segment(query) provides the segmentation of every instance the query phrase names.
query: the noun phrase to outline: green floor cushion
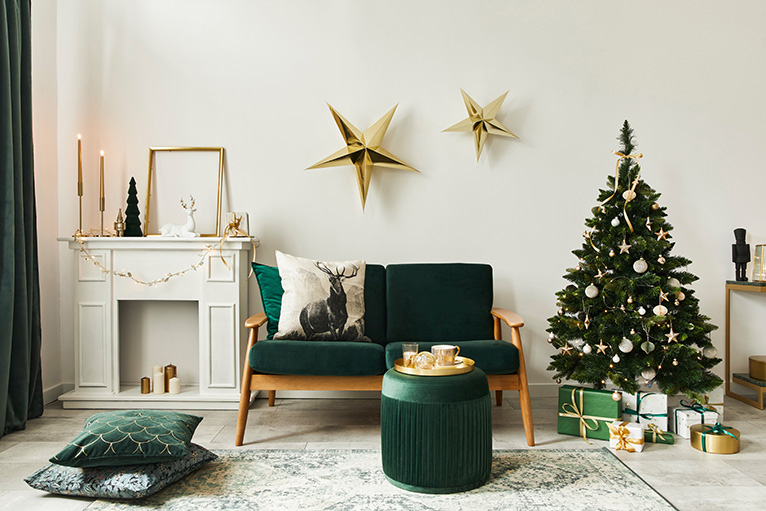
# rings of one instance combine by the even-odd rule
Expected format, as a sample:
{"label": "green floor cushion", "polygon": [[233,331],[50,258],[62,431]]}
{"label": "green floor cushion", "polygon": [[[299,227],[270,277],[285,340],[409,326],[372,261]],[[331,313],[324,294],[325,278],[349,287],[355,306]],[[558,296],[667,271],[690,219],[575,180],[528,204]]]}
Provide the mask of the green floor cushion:
{"label": "green floor cushion", "polygon": [[383,374],[386,369],[384,347],[376,343],[333,341],[262,340],[255,344],[249,353],[249,362],[254,371],[261,373],[289,375],[354,376],[363,376]]}
{"label": "green floor cushion", "polygon": [[[475,365],[487,374],[509,374],[518,370],[519,362],[518,349],[509,342],[500,340],[473,340],[453,343],[460,347],[459,355],[475,360]],[[396,342],[386,345],[386,368],[392,368],[397,359],[402,358],[402,343]],[[430,351],[432,345],[445,344],[442,342],[418,342],[418,351]]]}

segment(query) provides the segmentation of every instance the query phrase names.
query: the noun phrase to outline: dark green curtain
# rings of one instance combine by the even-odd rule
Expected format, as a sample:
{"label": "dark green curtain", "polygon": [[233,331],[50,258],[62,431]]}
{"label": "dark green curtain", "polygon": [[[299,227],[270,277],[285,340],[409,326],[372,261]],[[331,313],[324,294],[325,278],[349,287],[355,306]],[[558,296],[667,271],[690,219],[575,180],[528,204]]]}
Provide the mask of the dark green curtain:
{"label": "dark green curtain", "polygon": [[40,352],[41,344],[40,306],[33,162],[31,86],[30,0],[1,0],[0,11],[0,424],[3,434],[25,427],[27,419],[41,416],[43,409]]}

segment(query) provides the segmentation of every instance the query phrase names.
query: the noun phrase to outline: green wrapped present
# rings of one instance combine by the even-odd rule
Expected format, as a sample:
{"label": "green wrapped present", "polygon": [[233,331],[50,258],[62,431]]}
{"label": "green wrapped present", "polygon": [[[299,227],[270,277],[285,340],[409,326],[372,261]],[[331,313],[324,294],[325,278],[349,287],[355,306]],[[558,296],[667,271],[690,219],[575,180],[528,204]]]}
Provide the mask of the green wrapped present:
{"label": "green wrapped present", "polygon": [[667,444],[674,444],[673,434],[669,432],[664,431],[659,428],[654,424],[649,424],[646,429],[644,433],[644,437],[646,442],[660,443]]}
{"label": "green wrapped present", "polygon": [[616,401],[612,397],[613,393],[609,391],[565,385],[559,388],[558,401],[558,433],[583,437],[588,443],[588,438],[592,438],[604,440],[609,440],[609,426],[612,422],[621,418],[622,414],[622,406],[621,399]]}

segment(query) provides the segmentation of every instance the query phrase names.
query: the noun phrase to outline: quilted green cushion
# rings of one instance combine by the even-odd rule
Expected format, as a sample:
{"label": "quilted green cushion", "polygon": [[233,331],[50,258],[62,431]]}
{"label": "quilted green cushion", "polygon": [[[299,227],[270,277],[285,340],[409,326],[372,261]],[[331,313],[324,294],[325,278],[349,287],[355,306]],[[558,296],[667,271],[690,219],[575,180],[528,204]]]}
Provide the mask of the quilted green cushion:
{"label": "quilted green cushion", "polygon": [[82,432],[48,461],[52,463],[75,467],[115,466],[154,463],[183,458],[187,455],[191,439],[197,426],[202,421],[201,417],[171,411],[151,410],[123,410],[95,414],[88,419]]}
{"label": "quilted green cushion", "polygon": [[272,339],[274,335],[278,330],[283,291],[280,275],[277,267],[267,266],[253,261],[252,268],[259,286],[263,309],[267,317],[267,339]]}
{"label": "quilted green cushion", "polygon": [[355,342],[333,341],[266,340],[256,342],[249,354],[249,364],[256,372],[272,374],[295,375],[349,376],[363,376],[383,374],[386,370],[384,349],[380,344]]}
{"label": "quilted green cushion", "polygon": [[453,342],[469,339],[490,339],[494,337],[493,321],[490,313],[493,301],[492,270],[490,265],[457,263],[433,264],[398,264],[386,266],[387,315],[387,338],[389,342],[404,341],[416,342],[423,340]]}
{"label": "quilted green cushion", "polygon": [[[510,374],[516,372],[519,367],[518,349],[510,342],[499,340],[475,340],[473,341],[461,341],[453,343],[460,347],[460,355],[474,360],[476,367],[481,369],[487,374]],[[393,368],[395,360],[402,358],[402,347],[400,341],[386,345],[386,368]],[[419,351],[429,351],[432,346],[443,342],[418,342]]]}

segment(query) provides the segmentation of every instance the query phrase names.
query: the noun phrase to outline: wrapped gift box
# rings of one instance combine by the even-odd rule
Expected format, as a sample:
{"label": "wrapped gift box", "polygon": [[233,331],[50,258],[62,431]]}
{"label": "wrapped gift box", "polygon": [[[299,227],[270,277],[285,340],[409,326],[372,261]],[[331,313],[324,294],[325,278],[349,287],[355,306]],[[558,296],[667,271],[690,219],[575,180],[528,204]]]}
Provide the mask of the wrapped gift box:
{"label": "wrapped gift box", "polygon": [[604,440],[609,440],[609,425],[613,422],[620,419],[622,414],[622,405],[621,400],[615,401],[610,391],[565,385],[559,388],[558,401],[558,433],[579,436],[585,439],[594,438]]}
{"label": "wrapped gift box", "polygon": [[668,428],[668,400],[667,395],[658,393],[640,392],[633,394],[622,392],[622,399],[624,407],[622,421],[637,422],[647,428],[649,424],[653,424],[665,432]]}
{"label": "wrapped gift box", "polygon": [[628,421],[614,421],[609,427],[609,438],[610,448],[617,450],[625,450],[629,452],[642,452],[645,443],[643,426],[637,423]]}
{"label": "wrapped gift box", "polygon": [[674,439],[673,434],[666,430],[662,430],[653,424],[650,424],[644,432],[644,438],[646,442],[659,443],[670,444],[674,444]]}
{"label": "wrapped gift box", "polygon": [[732,427],[727,427],[719,423],[714,424],[699,424],[691,426],[690,430],[691,444],[694,448],[708,453],[723,454],[731,454],[739,452],[740,444],[740,432]]}
{"label": "wrapped gift box", "polygon": [[682,404],[677,407],[672,408],[671,423],[672,431],[684,438],[690,438],[690,427],[699,424],[715,425],[718,421],[718,414],[714,411],[705,409],[702,405],[695,403],[687,406],[683,400]]}

